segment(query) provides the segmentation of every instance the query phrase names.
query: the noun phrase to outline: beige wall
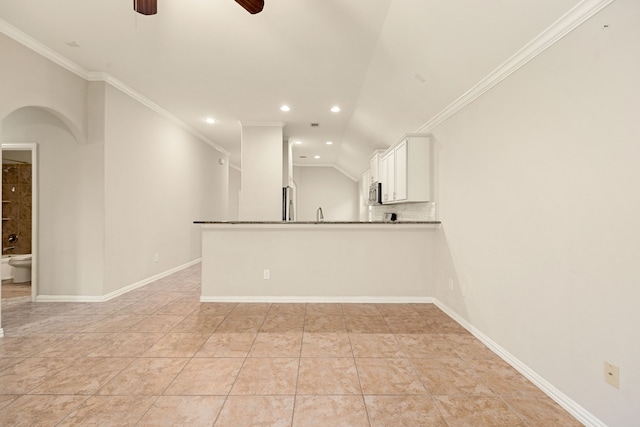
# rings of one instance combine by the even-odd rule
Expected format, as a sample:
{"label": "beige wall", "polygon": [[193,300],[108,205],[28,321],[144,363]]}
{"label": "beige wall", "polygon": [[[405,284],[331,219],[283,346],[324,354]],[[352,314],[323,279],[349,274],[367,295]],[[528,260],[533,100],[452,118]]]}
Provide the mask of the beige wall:
{"label": "beige wall", "polygon": [[[105,268],[106,281],[105,294],[122,287],[194,260],[201,256],[200,230],[192,222],[196,220],[225,220],[227,215],[228,187],[228,158],[185,130],[112,87],[107,85],[106,95],[105,168],[106,247]],[[219,164],[218,158],[224,158],[224,165]]]}
{"label": "beige wall", "polygon": [[242,146],[242,161],[241,189],[239,207],[239,216],[240,220],[257,221],[278,221],[282,219],[282,201],[283,157],[282,153],[283,147],[283,133],[282,124],[248,125],[244,124],[242,128],[241,142]]}
{"label": "beige wall", "polygon": [[98,297],[197,259],[200,255],[200,231],[191,221],[199,219],[226,219],[228,207],[228,160],[221,166],[217,159],[226,157],[173,122],[137,102],[117,89],[103,82],[89,82],[0,34],[0,57],[9,59],[0,68],[0,134],[3,142],[35,142],[39,144],[40,181],[39,296]]}
{"label": "beige wall", "polygon": [[[202,295],[203,301],[225,300],[308,301],[410,301],[424,301],[432,296],[433,246],[438,229],[427,226],[399,225],[335,225],[329,224],[311,225],[293,224],[277,225],[203,225],[203,260]],[[263,279],[264,269],[270,269],[270,280]]]}
{"label": "beige wall", "polygon": [[[17,110],[4,119],[2,129],[2,142],[38,142],[39,231],[38,242],[39,294],[88,295],[102,295],[102,268],[95,268],[87,272],[86,268],[94,259],[102,256],[98,242],[92,241],[92,235],[82,234],[80,224],[88,219],[85,214],[89,201],[81,197],[81,187],[89,185],[83,179],[81,172],[82,159],[86,152],[92,148],[90,144],[79,144],[64,123],[52,114],[42,108],[26,107]],[[101,235],[103,231],[101,224],[96,224]],[[91,164],[89,168],[97,168],[99,164]]]}
{"label": "beige wall", "polygon": [[[440,155],[440,217],[443,222],[443,238],[440,244],[435,296],[587,410],[611,426],[637,425],[640,396],[640,341],[636,339],[640,322],[640,271],[637,261],[640,257],[640,191],[636,190],[640,179],[640,131],[637,122],[640,115],[640,57],[638,53],[640,3],[633,0],[618,0],[442,125],[433,130]],[[604,361],[620,366],[620,390],[604,382]],[[455,279],[455,291],[448,291],[448,278]]]}
{"label": "beige wall", "polygon": [[322,207],[325,220],[354,221],[359,220],[359,184],[332,167],[305,167],[295,166],[294,171],[294,180],[296,185],[297,213],[297,221],[315,221],[318,207]]}

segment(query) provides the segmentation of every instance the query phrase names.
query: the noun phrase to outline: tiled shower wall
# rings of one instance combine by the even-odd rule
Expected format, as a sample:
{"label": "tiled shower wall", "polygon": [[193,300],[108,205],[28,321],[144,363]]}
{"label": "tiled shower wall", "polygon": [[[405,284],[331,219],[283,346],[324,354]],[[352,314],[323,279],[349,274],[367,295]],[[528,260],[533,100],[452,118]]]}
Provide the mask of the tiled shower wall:
{"label": "tiled shower wall", "polygon": [[[28,164],[2,164],[2,254],[31,254],[32,196],[32,165]],[[9,237],[12,233],[19,237],[15,243],[9,243]],[[16,247],[13,249],[7,249],[13,246]]]}

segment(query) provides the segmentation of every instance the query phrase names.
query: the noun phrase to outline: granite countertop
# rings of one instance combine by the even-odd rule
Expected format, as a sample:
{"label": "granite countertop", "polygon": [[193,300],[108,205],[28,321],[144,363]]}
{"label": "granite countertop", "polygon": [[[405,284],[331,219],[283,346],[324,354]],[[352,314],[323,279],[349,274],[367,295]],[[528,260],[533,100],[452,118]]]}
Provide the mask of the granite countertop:
{"label": "granite countertop", "polygon": [[298,224],[307,225],[311,224],[315,225],[332,224],[343,224],[356,225],[360,224],[364,225],[373,224],[398,225],[407,224],[411,225],[420,224],[435,224],[433,225],[441,224],[441,221],[319,221],[321,222],[313,221],[194,221],[194,224],[218,224],[222,225],[227,224],[234,225],[247,225],[252,224],[267,225],[294,225]]}

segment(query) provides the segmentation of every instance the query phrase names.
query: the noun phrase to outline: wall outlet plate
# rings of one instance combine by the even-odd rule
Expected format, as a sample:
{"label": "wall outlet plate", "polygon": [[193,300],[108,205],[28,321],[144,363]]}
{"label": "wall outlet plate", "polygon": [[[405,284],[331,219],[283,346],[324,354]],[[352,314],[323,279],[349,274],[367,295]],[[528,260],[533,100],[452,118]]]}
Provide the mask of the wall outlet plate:
{"label": "wall outlet plate", "polygon": [[270,278],[270,270],[268,269],[264,269],[263,272],[263,279],[265,280],[269,280]]}
{"label": "wall outlet plate", "polygon": [[609,384],[619,389],[619,367],[615,366],[608,362],[605,362],[605,381]]}

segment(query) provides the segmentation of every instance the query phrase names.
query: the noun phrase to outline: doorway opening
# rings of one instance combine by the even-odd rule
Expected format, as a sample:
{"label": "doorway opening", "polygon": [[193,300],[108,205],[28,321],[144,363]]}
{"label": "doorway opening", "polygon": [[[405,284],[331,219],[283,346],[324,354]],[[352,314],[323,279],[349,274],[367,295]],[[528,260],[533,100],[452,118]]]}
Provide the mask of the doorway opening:
{"label": "doorway opening", "polygon": [[36,300],[38,285],[37,262],[37,223],[37,199],[37,143],[2,143],[2,298],[23,298],[27,297],[32,301]]}

